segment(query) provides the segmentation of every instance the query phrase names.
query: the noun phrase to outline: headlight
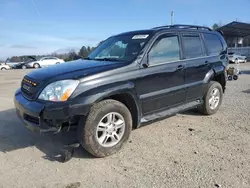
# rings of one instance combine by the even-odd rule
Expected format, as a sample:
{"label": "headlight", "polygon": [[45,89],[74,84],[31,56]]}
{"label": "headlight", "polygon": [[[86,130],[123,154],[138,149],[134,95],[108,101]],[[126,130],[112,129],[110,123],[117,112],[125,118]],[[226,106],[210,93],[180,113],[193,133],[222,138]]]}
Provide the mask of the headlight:
{"label": "headlight", "polygon": [[50,84],[45,87],[39,96],[39,99],[50,101],[67,101],[68,99],[74,91],[78,85],[79,83],[79,81],[75,80],[61,80],[63,81],[58,81]]}

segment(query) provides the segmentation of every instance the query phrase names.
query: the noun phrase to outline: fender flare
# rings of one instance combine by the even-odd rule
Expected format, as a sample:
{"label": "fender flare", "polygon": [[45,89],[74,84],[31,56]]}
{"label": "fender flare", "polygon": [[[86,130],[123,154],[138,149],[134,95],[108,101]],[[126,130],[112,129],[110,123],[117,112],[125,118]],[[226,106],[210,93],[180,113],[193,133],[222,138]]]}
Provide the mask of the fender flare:
{"label": "fender flare", "polygon": [[87,115],[89,110],[93,105],[93,104],[101,101],[112,96],[122,94],[126,94],[130,95],[133,99],[136,106],[137,113],[138,115],[137,122],[137,126],[139,125],[141,114],[142,116],[142,111],[141,104],[135,89],[135,84],[132,82],[128,82],[124,83],[119,83],[119,85],[114,85],[103,88],[96,88],[92,89],[92,91],[85,92],[81,94],[71,101],[74,103],[71,106],[71,108],[77,108],[84,109],[82,115]]}

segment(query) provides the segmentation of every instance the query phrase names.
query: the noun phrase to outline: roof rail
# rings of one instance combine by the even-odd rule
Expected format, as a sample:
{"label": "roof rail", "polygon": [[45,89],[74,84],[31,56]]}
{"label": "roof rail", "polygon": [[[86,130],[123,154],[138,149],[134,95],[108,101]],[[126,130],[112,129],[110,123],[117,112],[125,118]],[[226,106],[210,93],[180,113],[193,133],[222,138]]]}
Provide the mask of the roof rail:
{"label": "roof rail", "polygon": [[199,30],[197,29],[203,30],[207,30],[211,31],[213,30],[208,27],[203,26],[191,25],[187,25],[177,24],[175,25],[171,25],[161,26],[153,28],[154,29],[158,29],[171,28],[175,28],[190,29],[195,29]]}

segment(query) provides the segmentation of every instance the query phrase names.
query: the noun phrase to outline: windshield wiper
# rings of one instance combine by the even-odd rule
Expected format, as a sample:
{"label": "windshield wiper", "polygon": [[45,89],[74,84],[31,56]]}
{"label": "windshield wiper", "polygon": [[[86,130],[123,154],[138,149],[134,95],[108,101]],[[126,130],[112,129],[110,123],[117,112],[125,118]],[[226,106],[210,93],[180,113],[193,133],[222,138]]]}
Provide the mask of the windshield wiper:
{"label": "windshield wiper", "polygon": [[96,58],[93,60],[106,61],[112,61],[119,62],[122,61],[116,58]]}
{"label": "windshield wiper", "polygon": [[88,58],[90,57],[86,57],[82,59],[87,60],[95,60],[90,58]]}

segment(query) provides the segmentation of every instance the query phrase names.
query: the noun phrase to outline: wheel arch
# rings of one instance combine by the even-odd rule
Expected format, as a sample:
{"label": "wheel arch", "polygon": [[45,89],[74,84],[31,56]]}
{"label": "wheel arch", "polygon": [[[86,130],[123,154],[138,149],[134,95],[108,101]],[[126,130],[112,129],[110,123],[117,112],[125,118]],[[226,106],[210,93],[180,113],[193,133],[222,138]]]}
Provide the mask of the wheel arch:
{"label": "wheel arch", "polygon": [[[120,102],[124,104],[130,111],[132,116],[133,122],[133,128],[135,128],[139,127],[140,123],[141,113],[141,106],[140,101],[137,95],[135,90],[135,86],[133,82],[128,82],[124,83],[121,83],[113,85],[97,87],[89,90],[85,87],[86,91],[81,93],[77,91],[77,95],[72,97],[73,106],[77,106],[76,108],[82,109],[81,106],[84,108],[87,107],[82,114],[83,115],[87,115],[91,107],[95,104],[101,101],[108,99],[112,99]],[[76,113],[79,113],[78,109]]]}
{"label": "wheel arch", "polygon": [[137,128],[139,126],[140,120],[140,111],[138,103],[137,103],[134,95],[128,92],[120,92],[118,93],[114,93],[111,95],[110,95],[98,100],[98,102],[103,100],[112,99],[120,102],[124,104],[129,110],[131,114],[133,122],[133,128]]}
{"label": "wheel arch", "polygon": [[223,91],[224,92],[225,92],[226,84],[226,79],[227,81],[226,74],[226,68],[224,66],[220,66],[218,67],[217,67],[213,69],[212,69],[207,73],[205,77],[204,82],[216,81],[220,83],[222,87]]}

